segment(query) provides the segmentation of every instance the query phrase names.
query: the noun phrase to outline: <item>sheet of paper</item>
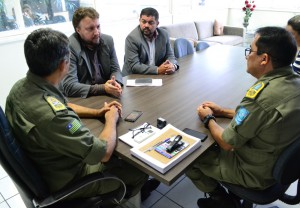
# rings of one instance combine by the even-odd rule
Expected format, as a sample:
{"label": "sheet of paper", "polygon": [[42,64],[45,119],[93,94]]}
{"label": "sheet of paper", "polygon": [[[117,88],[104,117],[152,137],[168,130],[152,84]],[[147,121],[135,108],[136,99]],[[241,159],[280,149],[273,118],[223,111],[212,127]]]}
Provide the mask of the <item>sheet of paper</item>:
{"label": "sheet of paper", "polygon": [[[159,129],[151,125],[150,126],[152,131],[154,131],[154,134],[143,141],[139,143],[134,140],[133,136],[135,133],[131,131],[128,131],[127,133],[120,136],[119,135],[119,139],[131,146],[134,147],[140,145],[145,142],[151,140],[152,137],[155,137],[156,133],[160,131]],[[135,129],[141,128],[141,127],[145,125],[146,124],[142,124],[142,125],[136,127]],[[142,132],[137,135],[138,136],[140,136],[144,133]],[[138,132],[137,130],[136,133]]]}
{"label": "sheet of paper", "polygon": [[135,83],[135,79],[127,79],[126,87],[127,86],[162,86],[162,79],[152,79],[152,83]]}

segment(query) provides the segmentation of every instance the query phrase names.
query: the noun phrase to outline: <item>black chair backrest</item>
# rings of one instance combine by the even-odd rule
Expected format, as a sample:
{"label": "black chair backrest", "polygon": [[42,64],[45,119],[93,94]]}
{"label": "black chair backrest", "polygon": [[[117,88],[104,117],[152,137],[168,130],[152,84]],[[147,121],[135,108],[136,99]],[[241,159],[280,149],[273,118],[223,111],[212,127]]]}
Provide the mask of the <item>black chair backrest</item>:
{"label": "black chair backrest", "polygon": [[288,186],[298,180],[297,188],[296,193],[295,195],[283,194],[280,198],[280,200],[287,204],[295,205],[300,203],[300,167],[299,163],[300,157],[300,137],[298,136],[296,140],[291,144],[282,152],[275,165],[273,171],[273,176],[276,180],[277,182],[283,186]]}
{"label": "black chair backrest", "polygon": [[187,39],[183,38],[179,38],[175,40],[174,45],[174,54],[176,58],[179,58],[187,55],[192,54],[194,53],[194,49],[192,43],[190,43]]}
{"label": "black chair backrest", "polygon": [[27,197],[34,198],[32,197],[42,198],[48,195],[49,191],[45,183],[42,179],[40,175],[28,157],[24,153],[20,145],[12,133],[10,125],[1,107],[0,108],[0,162],[4,169],[12,179],[17,186],[27,195]]}
{"label": "black chair backrest", "polygon": [[273,177],[277,180],[279,184],[283,185],[289,185],[293,183],[294,181],[298,180],[296,194],[292,196],[287,194],[285,194],[280,197],[280,200],[287,204],[295,205],[300,203],[300,167],[299,163],[300,157],[300,137],[299,137],[285,150],[283,152],[280,156],[275,165],[273,171]]}
{"label": "black chair backrest", "polygon": [[273,171],[273,176],[279,183],[283,185],[287,185],[292,183],[298,179],[300,179],[300,167],[299,163],[300,157],[300,137],[299,137],[282,152],[275,165]]}

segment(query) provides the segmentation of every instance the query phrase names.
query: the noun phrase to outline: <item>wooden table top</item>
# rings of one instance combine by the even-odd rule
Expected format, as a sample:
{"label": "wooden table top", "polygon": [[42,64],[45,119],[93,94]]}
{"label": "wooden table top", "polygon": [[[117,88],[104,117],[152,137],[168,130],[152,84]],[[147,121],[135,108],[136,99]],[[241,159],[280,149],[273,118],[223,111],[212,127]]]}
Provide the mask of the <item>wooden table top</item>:
{"label": "wooden table top", "polygon": [[[123,107],[123,117],[127,116],[132,110],[138,110],[143,111],[143,115],[134,123],[127,122],[121,119],[118,125],[117,130],[119,136],[127,132],[128,129],[136,127],[146,122],[156,126],[157,118],[161,117],[177,128],[182,130],[187,127],[208,134],[208,139],[202,143],[202,146],[166,173],[162,174],[141,161],[130,154],[130,146],[119,140],[115,152],[119,157],[128,162],[167,185],[170,185],[178,179],[184,172],[188,166],[214,142],[209,131],[204,126],[198,117],[196,109],[203,101],[212,101],[224,107],[235,108],[240,102],[246,93],[247,89],[255,82],[255,78],[246,72],[246,63],[243,47],[219,45],[210,47],[204,51],[196,52],[192,55],[182,57],[178,61],[180,68],[174,75],[130,75],[124,78],[124,84],[127,79],[142,78],[149,78],[162,79],[163,86],[157,87],[130,87],[124,86],[122,97],[118,101],[122,103]],[[117,99],[106,96],[95,96],[84,99],[80,98],[69,98],[70,102],[93,108],[98,108],[102,106],[105,101],[109,102]],[[103,121],[95,119],[82,119],[83,123],[98,137],[103,127]],[[217,118],[217,123],[225,128],[229,123],[231,119]]]}

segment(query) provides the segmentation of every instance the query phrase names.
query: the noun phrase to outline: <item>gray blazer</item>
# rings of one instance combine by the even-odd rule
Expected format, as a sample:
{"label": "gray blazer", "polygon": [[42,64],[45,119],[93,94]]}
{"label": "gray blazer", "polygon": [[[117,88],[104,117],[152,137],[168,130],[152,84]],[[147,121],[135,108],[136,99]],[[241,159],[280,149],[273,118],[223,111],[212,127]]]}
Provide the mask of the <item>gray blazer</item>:
{"label": "gray blazer", "polygon": [[157,74],[157,67],[161,65],[164,61],[169,60],[174,64],[177,64],[176,58],[175,58],[173,50],[171,49],[169,37],[168,33],[163,29],[157,27],[158,36],[155,42],[155,66],[149,66],[149,47],[141,31],[140,26],[137,26],[127,37],[125,41],[125,52],[124,63],[122,71],[123,76],[130,74]]}
{"label": "gray blazer", "polygon": [[[70,62],[70,67],[69,71],[67,75],[64,79],[62,83],[63,90],[66,96],[79,97],[87,98],[91,85],[92,81],[92,70],[90,61],[87,54],[85,52],[81,47],[80,41],[78,37],[78,34],[74,33],[69,37],[71,53]],[[116,54],[114,46],[113,38],[109,35],[101,34],[100,39],[100,60],[103,68],[104,74],[104,79],[109,80],[113,74],[117,80],[122,86],[122,76]],[[103,88],[103,92],[105,92]]]}

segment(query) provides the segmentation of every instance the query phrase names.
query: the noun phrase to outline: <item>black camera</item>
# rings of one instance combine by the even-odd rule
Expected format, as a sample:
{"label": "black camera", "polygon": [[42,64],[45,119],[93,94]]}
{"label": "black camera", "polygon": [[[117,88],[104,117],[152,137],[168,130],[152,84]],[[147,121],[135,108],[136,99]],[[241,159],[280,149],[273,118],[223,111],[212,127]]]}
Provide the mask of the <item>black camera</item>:
{"label": "black camera", "polygon": [[162,129],[163,128],[167,125],[167,121],[166,120],[162,118],[158,118],[157,121],[157,128]]}

